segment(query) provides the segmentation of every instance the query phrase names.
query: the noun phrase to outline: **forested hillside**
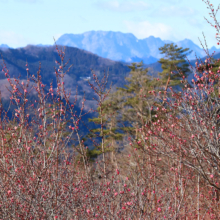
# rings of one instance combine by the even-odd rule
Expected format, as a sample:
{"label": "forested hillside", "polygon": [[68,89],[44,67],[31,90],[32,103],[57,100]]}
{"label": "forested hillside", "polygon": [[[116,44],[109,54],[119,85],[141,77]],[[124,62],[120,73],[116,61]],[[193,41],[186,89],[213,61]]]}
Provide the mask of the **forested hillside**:
{"label": "forested hillside", "polygon": [[[74,65],[67,74],[69,76],[67,78],[68,86],[72,89],[73,93],[77,84],[80,94],[87,90],[84,86],[86,87],[83,82],[83,77],[87,77],[92,76],[92,69],[98,76],[102,76],[104,71],[109,71],[109,85],[111,81],[115,86],[123,86],[125,76],[129,73],[129,68],[119,62],[113,61],[99,57],[98,56],[86,51],[71,47],[66,47],[65,54],[65,58],[64,62],[69,60],[69,64]],[[44,47],[32,46],[30,45],[24,48],[14,49],[1,50],[2,57],[5,61],[9,70],[12,74],[11,77],[17,77],[20,75],[21,79],[26,79],[27,75],[25,64],[28,62],[29,68],[31,74],[36,74],[38,70],[39,66],[39,62],[41,63],[42,79],[45,84],[49,86],[52,80],[55,82],[55,76],[54,72],[55,60],[58,59],[58,55],[56,51],[55,46],[48,47]],[[0,77],[4,79],[3,72]]]}

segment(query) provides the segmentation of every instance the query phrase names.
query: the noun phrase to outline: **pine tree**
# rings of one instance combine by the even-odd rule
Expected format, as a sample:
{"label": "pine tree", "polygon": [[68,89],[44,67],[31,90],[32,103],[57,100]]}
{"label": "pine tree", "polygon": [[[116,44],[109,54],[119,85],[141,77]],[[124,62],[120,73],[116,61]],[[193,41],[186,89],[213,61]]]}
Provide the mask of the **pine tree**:
{"label": "pine tree", "polygon": [[117,126],[117,131],[123,131],[124,135],[129,134],[135,137],[137,132],[137,128],[148,122],[151,118],[152,114],[151,107],[154,100],[154,96],[148,92],[154,90],[157,84],[155,79],[151,78],[148,74],[148,69],[143,67],[143,62],[139,63],[133,63],[128,67],[131,69],[129,77],[126,78],[127,84],[122,88],[118,88],[117,91],[112,94],[112,99],[107,101],[111,102],[111,107],[115,115],[114,120],[114,124],[116,128]]}
{"label": "pine tree", "polygon": [[[118,131],[120,130],[117,126],[117,121],[115,112],[117,112],[118,108],[118,104],[114,99],[114,102],[112,97],[109,97],[109,99],[105,101],[102,105],[102,117],[100,114],[100,107],[97,108],[98,116],[88,120],[100,126],[94,129],[90,130],[90,135],[89,133],[88,137],[93,138],[95,148],[91,150],[88,152],[90,156],[94,158],[95,157],[103,153],[102,150],[101,143],[99,143],[99,141],[102,137],[103,134],[104,138],[104,153],[111,152],[111,160],[113,161],[114,154],[117,149],[117,145],[116,143],[117,141],[122,139],[123,137],[122,131]],[[99,127],[102,126],[102,134],[101,132],[101,128]]]}
{"label": "pine tree", "polygon": [[193,51],[189,51],[189,47],[184,49],[182,47],[178,47],[178,46],[172,43],[170,44],[166,44],[158,49],[161,51],[161,54],[164,54],[164,58],[161,58],[158,62],[162,64],[162,67],[163,71],[159,74],[161,78],[162,85],[164,86],[166,92],[168,85],[172,86],[176,86],[181,84],[180,80],[181,82],[182,77],[186,77],[188,72],[190,72],[189,65],[186,61],[186,56],[190,54]]}
{"label": "pine tree", "polygon": [[95,87],[93,84],[89,83],[97,95],[96,99],[98,103],[98,107],[96,111],[98,113],[96,117],[88,120],[98,125],[97,128],[91,129],[88,137],[93,139],[94,149],[88,151],[88,155],[92,158],[96,157],[99,155],[103,155],[103,161],[105,165],[105,159],[110,155],[111,160],[113,163],[114,154],[116,147],[115,141],[119,140],[123,137],[121,133],[117,131],[115,120],[115,113],[117,110],[118,103],[110,101],[111,100],[109,93],[110,89],[106,89],[108,78],[104,75],[103,79],[100,82],[95,74],[95,81],[97,85]]}
{"label": "pine tree", "polygon": [[[123,88],[119,88],[114,92],[109,94],[108,98],[102,103],[102,117],[100,114],[100,108],[96,109],[99,114],[97,117],[90,120],[95,123],[101,125],[101,117],[102,119],[103,129],[103,133],[105,141],[105,152],[115,152],[117,145],[122,139],[128,135],[136,139],[138,134],[137,129],[141,127],[145,124],[152,120],[152,116],[154,113],[151,108],[155,102],[155,98],[152,93],[158,87],[158,83],[156,79],[152,78],[148,75],[148,69],[143,67],[143,62],[138,63],[132,63],[129,67],[131,70],[129,75],[126,79],[127,83]],[[100,127],[92,130],[89,137],[101,137],[101,131]],[[96,150],[101,149],[100,143],[91,153],[101,154],[102,152]]]}
{"label": "pine tree", "polygon": [[148,73],[148,69],[147,68],[143,69],[143,64],[142,62],[140,63],[132,63],[132,65],[128,67],[131,69],[130,76],[131,77],[126,78],[128,85],[124,86],[127,88],[121,88],[120,90],[123,94],[124,98],[124,102],[122,102],[123,112],[123,118],[122,116],[123,121],[128,121],[132,125],[131,129],[133,130],[136,126],[140,126],[140,124],[149,120],[150,115],[149,111],[151,107],[153,100],[152,95],[148,92],[154,89],[153,81],[147,73]]}

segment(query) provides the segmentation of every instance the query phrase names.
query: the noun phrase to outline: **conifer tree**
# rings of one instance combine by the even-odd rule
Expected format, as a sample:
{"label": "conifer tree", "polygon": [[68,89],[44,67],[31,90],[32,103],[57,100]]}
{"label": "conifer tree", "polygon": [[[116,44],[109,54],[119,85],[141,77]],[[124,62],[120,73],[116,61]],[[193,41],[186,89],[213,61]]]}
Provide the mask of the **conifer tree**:
{"label": "conifer tree", "polygon": [[[89,120],[100,125],[102,120],[104,140],[105,153],[109,152],[113,155],[117,147],[117,143],[121,141],[125,137],[128,135],[136,139],[138,134],[137,129],[152,120],[152,116],[154,113],[152,110],[153,103],[155,102],[154,92],[158,86],[158,81],[148,75],[148,69],[143,67],[143,62],[138,63],[132,63],[129,67],[131,70],[129,75],[126,79],[127,83],[123,88],[119,88],[114,92],[109,94],[108,98],[102,103],[102,115],[100,115],[100,106],[97,110],[99,113],[99,115],[95,118]],[[91,130],[89,137],[97,137],[101,138],[101,129],[99,125],[99,128]],[[95,149],[90,151],[89,154],[94,155],[102,154],[101,148],[100,144],[96,145]]]}
{"label": "conifer tree", "polygon": [[161,81],[166,91],[168,87],[168,85],[172,86],[176,86],[181,84],[180,82],[182,77],[186,77],[188,72],[190,71],[189,69],[189,65],[186,61],[186,56],[190,54],[193,51],[189,51],[189,47],[184,49],[182,47],[178,47],[178,46],[172,43],[170,44],[166,44],[158,49],[161,51],[161,54],[164,54],[164,58],[161,58],[158,62],[162,64],[162,67],[163,71],[159,74],[161,77]]}
{"label": "conifer tree", "polygon": [[[102,126],[102,134],[101,134],[101,130],[100,126],[97,128],[90,130],[90,134],[88,136],[91,138],[95,139],[95,141],[98,141],[101,137],[102,139],[101,135],[103,135],[104,137],[104,151],[105,153],[110,152],[111,154],[111,161],[113,161],[114,154],[117,149],[117,145],[116,143],[117,141],[122,139],[123,138],[123,134],[119,131],[118,122],[116,118],[118,116],[114,113],[118,111],[118,105],[116,97],[114,97],[114,101],[112,97],[109,97],[109,99],[105,101],[102,105],[102,117],[100,114],[100,107],[97,108],[98,116],[89,120],[89,121]],[[103,153],[101,149],[101,143],[98,143],[94,142],[95,147],[93,150],[89,150],[88,153],[91,158],[101,154]]]}
{"label": "conifer tree", "polygon": [[151,107],[154,101],[154,97],[148,92],[154,90],[157,85],[156,79],[153,80],[148,74],[148,69],[143,67],[143,62],[139,63],[133,63],[128,67],[131,69],[129,77],[126,78],[127,84],[122,88],[118,88],[117,91],[112,94],[111,99],[107,101],[112,105],[108,107],[108,112],[114,112],[114,117],[111,117],[112,120],[114,120],[114,127],[117,127],[116,131],[121,134],[122,131],[124,135],[128,133],[133,136],[136,136],[137,130],[136,132],[137,127],[144,124],[148,122],[151,117],[151,112],[152,114]]}
{"label": "conifer tree", "polygon": [[102,155],[108,159],[109,154],[112,162],[114,158],[114,153],[116,149],[116,141],[121,139],[124,136],[119,132],[117,131],[116,122],[116,117],[115,112],[117,112],[118,105],[116,97],[114,97],[114,100],[111,98],[109,93],[110,89],[106,89],[106,85],[108,80],[108,75],[103,77],[103,78],[100,82],[95,74],[94,74],[96,85],[97,83],[96,87],[89,82],[93,89],[97,95],[98,107],[96,111],[98,113],[97,117],[88,120],[98,125],[98,127],[90,130],[88,137],[93,139],[93,143],[94,149],[88,150],[88,156],[91,158],[97,157],[98,155]]}
{"label": "conifer tree", "polygon": [[152,95],[148,92],[154,89],[154,82],[147,73],[148,73],[148,69],[147,68],[143,68],[143,64],[142,62],[140,63],[132,63],[132,65],[128,67],[131,69],[130,76],[131,77],[126,78],[126,79],[128,83],[125,87],[126,88],[120,88],[119,90],[122,94],[124,100],[122,103],[122,120],[124,121],[128,121],[131,126],[132,127],[128,126],[127,129],[131,131],[137,126],[138,126],[149,119],[150,115],[149,111],[151,107],[153,100]]}

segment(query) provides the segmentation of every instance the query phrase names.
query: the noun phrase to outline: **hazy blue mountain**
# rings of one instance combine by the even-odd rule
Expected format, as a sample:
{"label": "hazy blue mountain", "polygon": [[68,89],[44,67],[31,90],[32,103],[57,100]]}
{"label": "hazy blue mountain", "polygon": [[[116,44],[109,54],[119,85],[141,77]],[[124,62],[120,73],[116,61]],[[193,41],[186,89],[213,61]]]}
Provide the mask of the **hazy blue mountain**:
{"label": "hazy blue mountain", "polygon": [[38,44],[35,46],[42,47],[48,47],[52,45],[46,44],[47,45],[42,44]]}
{"label": "hazy blue mountain", "polygon": [[164,40],[164,43],[169,44],[174,42],[169,40]]}
{"label": "hazy blue mountain", "polygon": [[110,32],[100,31],[91,31],[81,34],[65,34],[58,39],[56,43],[59,45],[63,45],[68,46],[75,47],[89,51],[103,57],[114,60],[119,60],[128,61],[132,57],[142,57],[143,49],[139,43],[137,38],[132,34],[124,34],[120,32],[116,32],[108,31]]}
{"label": "hazy blue mountain", "polygon": [[158,61],[159,60],[154,57],[150,56],[139,58],[141,57],[134,56],[136,57],[132,57],[129,62],[139,62],[143,61],[144,64],[149,64],[154,63]]}
{"label": "hazy blue mountain", "polygon": [[[155,53],[155,45],[151,46],[151,39],[144,40],[140,40],[136,38],[133,34],[127,33],[125,34],[120,32],[106,31],[92,31],[81,34],[64,34],[55,42],[59,45],[63,45],[68,46],[75,47],[89,51],[98,55],[112,60],[118,61],[133,62],[132,58],[136,57],[141,58],[150,56],[154,57]],[[163,43],[160,39],[154,38],[160,41],[159,43],[160,47]],[[155,58],[158,59],[158,56]]]}
{"label": "hazy blue mountain", "polygon": [[3,48],[8,48],[10,47],[6,44],[1,44],[0,47]]}
{"label": "hazy blue mountain", "polygon": [[[125,81],[124,79],[128,74],[130,70],[125,64],[100,57],[90,52],[76,48],[70,47],[66,47],[65,53],[65,57],[64,62],[70,61],[68,62],[73,65],[73,66],[65,77],[64,79],[67,89],[71,89],[73,95],[70,97],[74,99],[76,93],[76,89],[78,86],[78,96],[82,97],[85,92],[86,99],[92,101],[93,96],[89,84],[85,81],[90,78],[93,82],[92,71],[96,73],[98,77],[102,77],[104,72],[109,72],[109,80],[108,85],[113,84],[113,87],[120,87],[124,85]],[[51,81],[55,82],[53,83],[54,87],[56,87],[56,81],[54,72],[55,60],[60,60],[57,52],[54,46],[44,46],[46,47],[29,45],[23,48],[3,50],[0,47],[0,52],[2,55],[11,76],[17,78],[20,74],[20,79],[24,80],[27,76],[26,67],[26,61],[28,62],[29,68],[31,74],[36,74],[38,70],[39,66],[39,62],[41,62],[41,70],[43,83],[48,86],[44,87],[49,90]],[[7,97],[7,89],[1,85],[7,83],[4,74],[0,71],[0,89],[4,98]],[[2,64],[2,60],[0,56],[0,64]]]}
{"label": "hazy blue mountain", "polygon": [[[155,62],[162,57],[158,48],[164,46],[165,43],[173,43],[169,40],[162,40],[153,36],[143,39],[137,39],[134,35],[130,33],[126,33],[109,31],[91,31],[80,34],[64,34],[55,42],[59,45],[63,45],[73,47],[75,47],[89,51],[102,57],[117,61],[132,62],[143,60],[145,64],[149,64]],[[193,50],[192,54],[187,58],[191,60],[195,58],[195,52],[198,57],[203,57],[206,55],[202,48],[195,44],[189,39],[185,39],[175,43],[179,46]],[[220,49],[217,50],[215,47],[210,48],[210,52],[216,51],[220,51]]]}
{"label": "hazy blue mountain", "polygon": [[1,44],[0,47],[1,50],[8,50],[10,47],[6,44]]}
{"label": "hazy blue mountain", "polygon": [[[83,114],[92,109],[97,109],[97,102],[93,99],[96,95],[89,85],[88,80],[92,83],[96,85],[95,81],[93,78],[94,71],[100,80],[103,76],[104,72],[109,74],[108,79],[107,88],[109,88],[112,82],[112,88],[120,87],[125,84],[125,77],[129,75],[130,70],[125,64],[100,57],[87,51],[71,47],[66,47],[64,63],[69,60],[69,64],[64,68],[64,72],[68,69],[69,65],[74,64],[64,78],[65,88],[67,92],[71,91],[70,100],[73,104],[76,95],[77,99],[75,107],[77,112],[79,112],[81,108],[83,97],[85,97],[85,111],[81,114]],[[0,53],[2,56],[9,72],[11,79],[20,77],[20,81],[26,82],[27,80],[26,61],[28,65],[30,76],[34,75],[36,76],[39,69],[39,61],[41,64],[41,73],[42,79],[46,92],[50,89],[51,82],[56,95],[56,88],[57,88],[55,71],[54,70],[54,66],[59,67],[55,64],[55,60],[61,61],[56,50],[55,46],[37,46],[29,45],[22,48],[4,50],[0,48]],[[0,72],[0,86],[1,96],[3,99],[3,105],[6,110],[8,108],[10,100],[10,93],[11,87],[3,72]],[[36,94],[35,90],[30,90],[30,95],[28,99],[34,102]],[[86,122],[89,117],[94,117],[94,111],[82,118]],[[87,129],[86,126],[82,126],[80,129],[82,133],[86,133]],[[0,55],[0,64],[3,65],[3,61]],[[31,79],[30,87],[35,85]],[[12,113],[10,112],[10,118]]]}
{"label": "hazy blue mountain", "polygon": [[[196,56],[201,58],[206,56],[206,54],[204,50],[202,49],[192,41],[189,39],[185,39],[183,40],[175,43],[180,47],[186,48],[190,48],[193,51],[189,57],[188,55],[188,59],[192,60],[195,59]],[[213,46],[213,47],[209,49],[209,53],[212,54],[214,51],[219,52],[220,52],[220,49],[217,49],[217,48]]]}

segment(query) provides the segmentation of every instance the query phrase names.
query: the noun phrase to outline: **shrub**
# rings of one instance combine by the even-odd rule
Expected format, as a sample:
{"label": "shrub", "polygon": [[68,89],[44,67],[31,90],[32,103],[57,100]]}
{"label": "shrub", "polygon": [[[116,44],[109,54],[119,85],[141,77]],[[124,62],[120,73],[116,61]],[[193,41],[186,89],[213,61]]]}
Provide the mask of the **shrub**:
{"label": "shrub", "polygon": [[[57,46],[57,51],[61,60],[55,62],[59,67],[55,71],[57,78],[57,91],[52,86],[47,92],[41,80],[40,67],[36,76],[28,76],[26,82],[11,78],[6,66],[2,67],[11,87],[11,103],[14,107],[12,117],[8,118],[8,112],[1,107],[0,135],[1,139],[0,152],[0,219],[187,219],[220,219],[219,204],[219,165],[219,145],[220,131],[219,122],[220,112],[218,86],[219,88],[219,71],[212,72],[212,59],[207,60],[210,69],[202,69],[198,61],[195,70],[195,78],[192,88],[183,77],[182,81],[184,88],[182,92],[176,93],[170,87],[166,92],[151,93],[159,100],[152,110],[154,119],[145,123],[141,119],[135,138],[129,137],[124,141],[127,145],[125,151],[114,154],[113,158],[104,151],[105,141],[103,127],[103,120],[99,120],[102,133],[101,155],[93,161],[89,160],[83,138],[79,133],[80,124],[82,120],[82,113],[76,113],[67,93],[62,79],[66,73],[64,61],[65,50],[60,50]],[[213,5],[205,1],[216,23],[215,27],[219,34],[220,27],[216,20]],[[109,93],[104,90],[97,90],[95,86],[90,84],[101,98]],[[36,99],[32,103],[29,94],[33,88]],[[81,111],[85,102],[83,98]],[[28,63],[26,71],[29,75]],[[103,99],[99,99],[99,107]],[[101,83],[98,88],[103,88]]]}

